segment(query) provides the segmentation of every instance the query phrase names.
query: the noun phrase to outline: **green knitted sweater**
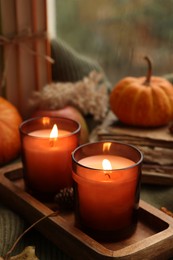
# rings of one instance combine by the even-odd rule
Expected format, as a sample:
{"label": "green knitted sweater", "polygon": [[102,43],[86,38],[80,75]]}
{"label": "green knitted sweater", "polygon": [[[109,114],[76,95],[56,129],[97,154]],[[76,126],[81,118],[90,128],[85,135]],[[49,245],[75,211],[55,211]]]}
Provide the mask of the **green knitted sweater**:
{"label": "green knitted sweater", "polygon": [[102,69],[99,64],[95,61],[78,53],[64,42],[61,40],[52,39],[51,44],[51,48],[52,56],[54,60],[54,62],[52,66],[52,77],[53,81],[58,82],[75,82],[80,80],[84,78],[83,77],[88,75],[92,70],[101,71],[102,71]]}

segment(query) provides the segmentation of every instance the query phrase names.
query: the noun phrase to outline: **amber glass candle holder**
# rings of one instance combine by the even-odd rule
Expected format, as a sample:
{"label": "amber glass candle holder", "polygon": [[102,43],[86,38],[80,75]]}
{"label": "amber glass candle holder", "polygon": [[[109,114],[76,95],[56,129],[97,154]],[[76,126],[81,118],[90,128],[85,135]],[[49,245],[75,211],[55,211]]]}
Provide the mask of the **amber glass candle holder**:
{"label": "amber glass candle holder", "polygon": [[[20,132],[22,148],[22,157],[24,177],[26,183],[26,187],[30,193],[42,199],[48,199],[53,197],[59,190],[63,188],[72,186],[72,172],[71,168],[72,166],[71,153],[79,144],[80,127],[79,123],[70,119],[65,118],[51,117],[37,117],[39,118],[34,118],[24,121],[20,126]],[[55,124],[57,126],[56,133],[52,133],[52,137],[50,134]]]}
{"label": "amber glass candle holder", "polygon": [[119,240],[130,236],[135,230],[138,217],[138,209],[140,194],[141,166],[142,166],[143,156],[141,152],[134,146],[112,141],[99,141],[101,142],[90,143],[80,146],[73,151],[72,156],[72,167],[74,184],[75,206],[75,221],[77,226],[95,238],[102,240]]}

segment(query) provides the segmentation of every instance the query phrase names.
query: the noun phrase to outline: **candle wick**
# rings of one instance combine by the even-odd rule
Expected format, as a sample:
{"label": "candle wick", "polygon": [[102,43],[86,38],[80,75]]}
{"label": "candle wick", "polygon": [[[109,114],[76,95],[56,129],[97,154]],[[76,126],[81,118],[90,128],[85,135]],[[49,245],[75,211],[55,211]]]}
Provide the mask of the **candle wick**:
{"label": "candle wick", "polygon": [[105,176],[108,176],[109,180],[111,178],[109,174],[107,173],[105,173]]}
{"label": "candle wick", "polygon": [[54,147],[54,146],[56,139],[57,138],[50,138],[49,141],[50,146],[53,147]]}

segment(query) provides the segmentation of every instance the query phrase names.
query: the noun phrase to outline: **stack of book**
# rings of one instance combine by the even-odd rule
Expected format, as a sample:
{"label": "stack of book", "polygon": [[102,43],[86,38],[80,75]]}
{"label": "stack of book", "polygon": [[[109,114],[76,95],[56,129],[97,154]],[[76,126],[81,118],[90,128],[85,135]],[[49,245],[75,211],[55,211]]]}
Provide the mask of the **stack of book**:
{"label": "stack of book", "polygon": [[28,117],[30,110],[29,100],[32,95],[33,91],[38,91],[45,85],[51,81],[51,64],[46,57],[50,56],[50,43],[47,34],[47,4],[46,0],[0,0],[0,4],[1,44],[2,44],[1,53],[3,49],[3,67],[1,64],[1,83],[0,94],[2,95],[15,105],[19,110],[24,118]]}
{"label": "stack of book", "polygon": [[150,183],[166,184],[171,185],[173,184],[173,136],[170,131],[169,126],[160,127],[156,128],[145,128],[133,127],[125,125],[118,121],[114,115],[111,112],[101,126],[99,126],[96,132],[97,140],[112,140],[122,142],[133,145],[139,148],[144,155],[143,168],[143,182]]}

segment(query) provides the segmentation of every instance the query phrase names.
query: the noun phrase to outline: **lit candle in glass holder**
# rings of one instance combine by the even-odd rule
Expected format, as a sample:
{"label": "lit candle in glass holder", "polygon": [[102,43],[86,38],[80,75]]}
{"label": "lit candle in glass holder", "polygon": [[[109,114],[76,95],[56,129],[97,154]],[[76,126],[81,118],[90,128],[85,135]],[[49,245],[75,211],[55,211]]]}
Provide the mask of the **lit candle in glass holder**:
{"label": "lit candle in glass holder", "polygon": [[75,209],[76,225],[80,227],[93,236],[102,239],[118,239],[129,236],[135,229],[137,221],[137,215],[140,191],[141,166],[143,158],[142,154],[136,147],[112,141],[102,141],[83,145],[77,148],[72,154],[72,163],[74,184],[75,202]]}
{"label": "lit candle in glass holder", "polygon": [[29,119],[22,123],[20,127],[20,131],[22,144],[22,160],[23,164],[24,178],[26,182],[26,186],[32,193],[41,198],[46,198],[51,197],[58,192],[61,188],[68,187],[72,186],[71,157],[72,151],[77,147],[79,143],[80,125],[76,122],[70,119],[54,117],[39,117],[37,118]]}

